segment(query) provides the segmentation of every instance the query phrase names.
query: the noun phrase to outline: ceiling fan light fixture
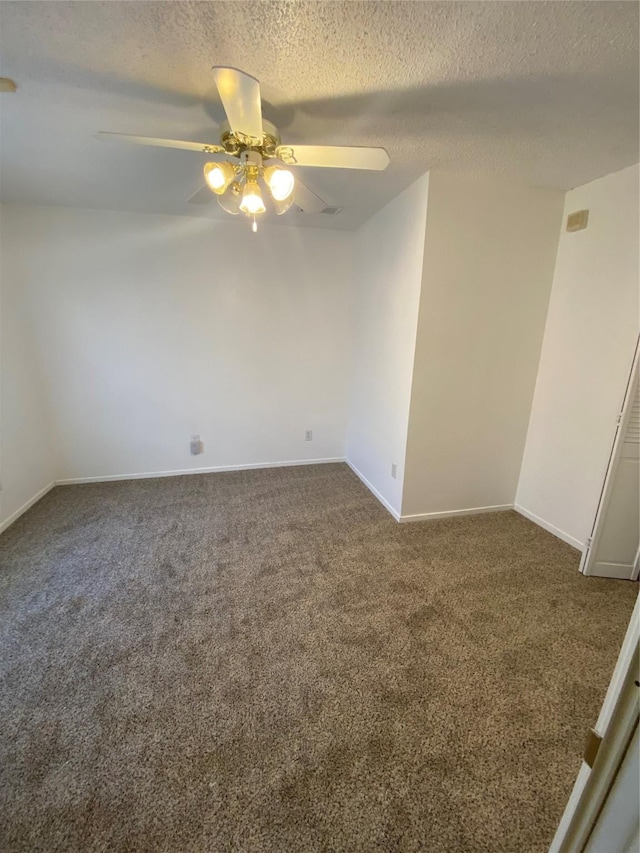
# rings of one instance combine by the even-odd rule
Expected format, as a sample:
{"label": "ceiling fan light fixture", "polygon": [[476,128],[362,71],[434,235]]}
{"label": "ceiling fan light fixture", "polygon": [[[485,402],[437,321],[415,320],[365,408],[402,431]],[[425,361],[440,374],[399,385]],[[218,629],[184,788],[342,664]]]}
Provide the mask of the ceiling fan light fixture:
{"label": "ceiling fan light fixture", "polygon": [[294,175],[289,171],[275,166],[269,166],[264,171],[264,176],[273,198],[277,202],[282,202],[288,199],[292,195],[295,183]]}
{"label": "ceiling fan light fixture", "polygon": [[[389,157],[385,149],[357,146],[283,145],[278,128],[262,117],[262,105],[259,80],[235,68],[215,65],[213,73],[226,118],[220,130],[219,144],[160,138],[109,132],[97,132],[96,138],[139,145],[189,151],[210,156],[221,155],[231,159],[205,163],[204,168],[205,185],[187,200],[192,204],[204,204],[212,202],[208,189],[216,195],[222,209],[233,215],[242,212],[255,221],[256,215],[265,212],[264,190],[268,204],[273,204],[276,213],[281,216],[294,204],[302,213],[327,213],[327,204],[284,167],[296,166],[381,171],[389,165]],[[0,78],[0,90],[14,91],[16,85],[8,78]],[[279,164],[265,167],[264,162]]]}
{"label": "ceiling fan light fixture", "polygon": [[220,207],[226,212],[232,215],[238,215],[240,212],[240,206],[242,199],[242,190],[240,184],[237,182],[233,182],[222,195],[219,195],[217,199]]}
{"label": "ceiling fan light fixture", "polygon": [[213,192],[218,195],[223,195],[233,180],[235,175],[235,168],[232,163],[225,161],[218,163],[212,162],[206,163],[203,170],[205,179],[208,185]]}
{"label": "ceiling fan light fixture", "polygon": [[244,189],[240,206],[240,210],[249,215],[255,215],[266,211],[259,185],[255,179],[247,179]]}

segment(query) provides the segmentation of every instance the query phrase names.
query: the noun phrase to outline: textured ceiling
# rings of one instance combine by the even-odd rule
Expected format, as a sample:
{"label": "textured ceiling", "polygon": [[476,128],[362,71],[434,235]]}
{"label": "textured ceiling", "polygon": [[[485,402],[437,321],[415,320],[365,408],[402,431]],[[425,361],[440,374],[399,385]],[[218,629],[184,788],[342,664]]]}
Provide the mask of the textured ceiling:
{"label": "textured ceiling", "polygon": [[345,207],[336,218],[289,213],[281,219],[299,224],[350,229],[356,227],[425,170],[438,167],[491,172],[532,185],[568,189],[638,161],[638,4],[632,2],[190,2],[102,2],[0,2],[0,75],[16,79],[17,93],[0,95],[1,166],[0,185],[2,201],[225,217],[216,204],[197,208],[185,201],[200,185],[204,155],[99,142],[93,136],[99,130],[217,142],[216,125],[224,118],[210,72],[213,64],[238,66],[262,80],[264,116],[278,125],[284,141],[385,146],[392,162],[385,173],[300,169],[304,181],[330,204]]}

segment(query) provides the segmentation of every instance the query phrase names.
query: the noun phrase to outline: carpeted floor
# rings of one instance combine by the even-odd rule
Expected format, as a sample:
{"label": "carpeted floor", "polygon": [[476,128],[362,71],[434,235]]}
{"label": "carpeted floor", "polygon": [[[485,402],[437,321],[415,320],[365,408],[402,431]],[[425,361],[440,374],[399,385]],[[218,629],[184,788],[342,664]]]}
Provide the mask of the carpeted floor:
{"label": "carpeted floor", "polygon": [[580,577],[577,552],[513,512],[398,526],[343,464],[58,487],[0,537],[1,694],[0,699],[0,850],[12,851],[189,851],[257,853],[391,851],[534,853],[547,849],[577,772],[586,728],[595,721],[633,607],[636,584]]}

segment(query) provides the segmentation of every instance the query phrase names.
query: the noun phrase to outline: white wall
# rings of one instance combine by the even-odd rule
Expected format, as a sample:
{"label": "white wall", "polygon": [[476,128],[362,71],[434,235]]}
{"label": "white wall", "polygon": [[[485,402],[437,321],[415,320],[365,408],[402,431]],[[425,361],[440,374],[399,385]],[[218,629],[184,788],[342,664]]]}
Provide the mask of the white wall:
{"label": "white wall", "polygon": [[[633,167],[569,193],[564,212],[589,207],[589,229],[561,237],[554,277],[553,269],[562,211],[562,194],[442,171],[423,176],[354,233],[263,226],[254,236],[243,222],[48,208],[4,207],[2,221],[2,371],[0,524],[53,479],[74,479],[337,458],[346,457],[395,515],[409,517],[512,504],[522,460],[516,503],[523,512],[579,546],[589,534],[638,329],[638,167]],[[206,453],[189,456],[189,436],[201,434]],[[540,361],[539,355],[552,277],[553,286]],[[304,430],[314,429],[314,441],[304,442]]]}
{"label": "white wall", "polygon": [[[46,386],[43,381],[43,365],[39,354],[31,321],[29,300],[24,298],[23,283],[15,253],[1,250],[0,255],[0,476],[2,488],[0,492],[0,531],[22,507],[52,483],[55,469],[50,420],[48,415]],[[3,205],[0,209],[0,239],[8,243],[6,210]]]}
{"label": "white wall", "polygon": [[402,516],[425,515],[513,504],[524,446],[552,280],[562,212],[563,194],[470,175],[433,171],[430,175],[423,276],[413,379]]}
{"label": "white wall", "polygon": [[[355,350],[347,438],[347,458],[394,513],[399,515],[401,507],[410,396],[421,280],[429,179],[429,174],[423,176],[376,214],[356,232],[354,276],[354,318]],[[397,464],[397,479],[391,477],[391,463]]]}
{"label": "white wall", "polygon": [[639,326],[638,166],[634,166],[567,193],[564,215],[576,210],[589,209],[588,229],[572,233],[562,231],[537,382],[517,496],[518,507],[573,544],[582,548],[591,530],[615,432],[616,419],[624,394]]}
{"label": "white wall", "polygon": [[[348,380],[345,367],[350,355],[349,318],[353,235],[331,231],[264,226],[254,236],[247,223],[85,210],[7,207],[3,241],[22,298],[22,322],[33,329],[46,370],[58,450],[58,478],[71,479],[238,465],[253,465],[344,456]],[[189,438],[200,433],[206,450],[199,456],[189,455]],[[304,430],[313,429],[313,442],[304,442]]]}

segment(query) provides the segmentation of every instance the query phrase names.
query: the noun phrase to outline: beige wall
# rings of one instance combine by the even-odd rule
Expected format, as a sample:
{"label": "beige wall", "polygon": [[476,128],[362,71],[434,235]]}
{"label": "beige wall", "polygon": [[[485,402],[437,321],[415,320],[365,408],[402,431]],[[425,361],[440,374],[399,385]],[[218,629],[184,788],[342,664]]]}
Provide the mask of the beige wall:
{"label": "beige wall", "polygon": [[0,475],[2,487],[0,491],[0,530],[23,507],[50,485],[55,477],[55,458],[45,376],[46,366],[39,348],[36,331],[31,318],[34,296],[27,294],[22,266],[16,253],[7,251],[12,232],[9,223],[9,208],[0,205],[0,235],[2,242],[0,253]]}
{"label": "beige wall", "polygon": [[470,175],[431,171],[422,283],[409,422],[402,513],[407,516],[509,505],[514,503],[538,365],[562,215],[563,194]]}
{"label": "beige wall", "polygon": [[590,534],[616,428],[616,421],[623,399],[639,329],[639,167],[635,165],[567,193],[564,213],[589,209],[588,229],[573,233],[562,231],[536,388],[517,497],[517,507],[576,547],[582,547]]}
{"label": "beige wall", "polygon": [[[376,214],[356,232],[354,275],[354,350],[347,439],[347,459],[393,513],[400,515],[411,387],[421,282],[425,225],[430,175],[424,175]],[[396,479],[392,477],[391,467],[395,463],[397,467]]]}
{"label": "beige wall", "polygon": [[[58,479],[120,476],[243,465],[247,466],[344,457],[351,333],[349,324],[353,234],[343,232],[263,225],[255,235],[244,222],[57,208],[7,207],[3,217],[3,285],[16,301],[7,305],[16,354],[25,333],[32,334],[29,357],[45,366],[45,384],[36,394],[38,407],[48,402],[56,438]],[[41,424],[35,434],[10,425],[20,416],[7,388],[18,357],[9,355],[3,362],[4,403],[2,415],[5,463],[27,470],[40,450]],[[190,435],[202,435],[204,454],[190,456]],[[305,430],[313,429],[313,441],[305,441]]]}

